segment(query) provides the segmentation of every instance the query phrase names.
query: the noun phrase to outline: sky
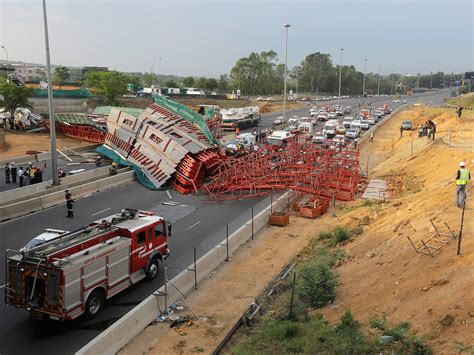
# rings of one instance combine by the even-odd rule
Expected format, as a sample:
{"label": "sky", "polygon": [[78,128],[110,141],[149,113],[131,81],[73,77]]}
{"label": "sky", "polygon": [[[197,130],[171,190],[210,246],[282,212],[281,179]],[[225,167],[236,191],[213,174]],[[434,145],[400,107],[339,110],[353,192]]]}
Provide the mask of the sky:
{"label": "sky", "polygon": [[[242,0],[238,1],[184,0],[167,1],[47,0],[47,7],[51,62],[56,65],[77,66],[106,66],[112,69],[129,72],[149,72],[153,64],[154,73],[167,74],[217,77],[223,73],[228,73],[237,60],[254,52],[273,50],[277,52],[281,63],[285,61],[285,23],[292,25],[288,30],[288,67],[298,65],[308,54],[316,52],[329,53],[337,65],[340,60],[340,48],[344,48],[342,61],[364,72],[364,59],[367,59],[367,72],[415,74],[442,71],[448,73],[474,70],[473,27],[473,0],[373,0],[369,1],[341,0],[287,1]],[[45,46],[41,0],[0,0],[0,44],[6,48],[10,59],[45,64]],[[6,59],[6,53],[0,48],[0,59]]]}

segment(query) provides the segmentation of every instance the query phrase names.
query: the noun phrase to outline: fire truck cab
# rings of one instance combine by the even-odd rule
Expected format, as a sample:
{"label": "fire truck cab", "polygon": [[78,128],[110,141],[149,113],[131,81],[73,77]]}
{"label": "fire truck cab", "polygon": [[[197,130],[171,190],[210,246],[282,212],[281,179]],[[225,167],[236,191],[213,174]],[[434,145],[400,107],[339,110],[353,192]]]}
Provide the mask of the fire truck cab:
{"label": "fire truck cab", "polygon": [[91,319],[102,310],[106,300],[143,279],[152,280],[157,276],[160,262],[164,261],[169,255],[167,239],[171,234],[171,225],[152,212],[124,208],[121,213],[93,222],[89,225],[78,230],[61,234],[40,245],[30,248],[24,248],[20,251],[6,250],[6,273],[5,304],[28,310],[32,317],[38,319],[71,320],[83,314]]}

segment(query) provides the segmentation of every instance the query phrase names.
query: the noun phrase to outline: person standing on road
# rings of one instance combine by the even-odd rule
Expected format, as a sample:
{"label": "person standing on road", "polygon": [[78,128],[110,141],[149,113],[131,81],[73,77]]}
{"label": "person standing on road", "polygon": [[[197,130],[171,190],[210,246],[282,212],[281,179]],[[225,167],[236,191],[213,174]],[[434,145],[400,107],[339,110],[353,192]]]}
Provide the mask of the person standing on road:
{"label": "person standing on road", "polygon": [[358,138],[357,140],[357,137],[354,141],[354,149],[357,149]]}
{"label": "person standing on road", "polygon": [[67,216],[65,217],[73,218],[74,216],[73,207],[74,201],[72,198],[72,194],[66,188],[65,193],[65,195],[67,211]]}
{"label": "person standing on road", "polygon": [[372,144],[374,140],[374,136],[373,132],[371,132],[369,141],[370,141]]}
{"label": "person standing on road", "polygon": [[19,186],[21,187],[25,186],[23,185],[24,177],[24,173],[22,167],[20,167],[18,171],[19,182]]}
{"label": "person standing on road", "polygon": [[11,182],[10,175],[11,177],[10,173],[11,174],[9,163],[6,163],[4,170],[5,172],[5,181],[7,184]]}
{"label": "person standing on road", "polygon": [[403,136],[403,128],[404,127],[400,126],[400,138],[404,137]]}
{"label": "person standing on road", "polygon": [[468,182],[470,179],[470,173],[466,167],[465,168],[465,164],[463,161],[459,163],[459,168],[457,172],[456,181],[456,206],[459,207],[463,207],[464,201],[465,203],[466,193],[466,186]]}
{"label": "person standing on road", "polygon": [[463,108],[461,107],[459,107],[457,111],[456,109],[456,113],[459,119],[460,118],[461,118]]}
{"label": "person standing on road", "polygon": [[11,181],[12,183],[16,183],[17,177],[17,168],[14,162],[12,162],[10,166]]}

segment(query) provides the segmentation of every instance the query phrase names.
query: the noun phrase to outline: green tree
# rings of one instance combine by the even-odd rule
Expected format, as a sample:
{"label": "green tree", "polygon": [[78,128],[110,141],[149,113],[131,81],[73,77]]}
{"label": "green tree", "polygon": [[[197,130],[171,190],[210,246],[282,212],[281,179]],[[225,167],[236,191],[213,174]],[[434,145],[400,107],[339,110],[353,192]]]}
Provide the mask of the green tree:
{"label": "green tree", "polygon": [[177,88],[180,86],[173,80],[168,80],[166,81],[164,86],[170,88]]}
{"label": "green tree", "polygon": [[208,90],[213,90],[217,88],[218,87],[218,83],[216,79],[212,78],[207,78],[209,79],[206,79],[204,88]]}
{"label": "green tree", "polygon": [[183,80],[183,85],[186,87],[193,87],[195,83],[195,79],[194,78],[190,76],[191,77],[185,77]]}
{"label": "green tree", "polygon": [[32,107],[28,99],[32,93],[32,89],[25,87],[20,87],[12,83],[8,83],[4,81],[0,83],[0,96],[3,96],[3,102],[0,104],[5,107],[6,111],[8,111],[13,114],[16,109],[20,107],[31,108]]}
{"label": "green tree", "polygon": [[317,94],[321,91],[329,90],[328,83],[330,83],[334,76],[332,63],[330,55],[323,53],[317,52],[309,55],[301,62],[300,81],[304,87],[312,92]]}
{"label": "green tree", "polygon": [[58,66],[60,67],[56,67],[54,72],[53,81],[55,83],[60,87],[61,83],[63,83],[69,79],[70,77],[69,69],[67,67],[63,66]]}
{"label": "green tree", "polygon": [[197,79],[196,79],[194,83],[194,86],[199,89],[203,89],[205,88],[207,79],[205,77],[201,77]]}
{"label": "green tree", "polygon": [[232,78],[233,88],[240,89],[242,93],[248,95],[267,94],[276,92],[276,83],[280,81],[283,82],[283,77],[279,78],[276,70],[277,66],[276,63],[278,59],[275,51],[271,50],[270,51],[258,53],[253,52],[247,57],[238,59],[231,71],[230,76]]}
{"label": "green tree", "polygon": [[157,77],[155,74],[149,73],[144,73],[142,80],[144,87],[150,87],[155,83],[157,82]]}
{"label": "green tree", "polygon": [[116,71],[104,72],[92,71],[86,73],[85,79],[85,83],[86,87],[90,88],[103,98],[106,105],[113,105],[117,104],[117,97],[126,93],[127,91],[127,85],[130,81],[130,78],[122,73]]}
{"label": "green tree", "polygon": [[230,79],[227,74],[221,74],[218,81],[218,85],[217,87],[220,92],[224,93],[228,91],[229,89],[229,83]]}

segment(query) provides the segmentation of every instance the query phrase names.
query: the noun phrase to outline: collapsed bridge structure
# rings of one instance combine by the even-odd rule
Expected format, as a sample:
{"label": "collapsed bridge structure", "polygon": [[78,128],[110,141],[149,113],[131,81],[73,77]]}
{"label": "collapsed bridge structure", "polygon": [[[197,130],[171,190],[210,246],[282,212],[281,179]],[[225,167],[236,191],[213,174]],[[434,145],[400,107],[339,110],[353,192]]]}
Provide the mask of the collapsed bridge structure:
{"label": "collapsed bridge structure", "polygon": [[[176,190],[183,193],[197,192],[202,185],[206,169],[211,172],[214,164],[222,158],[216,140],[209,130],[203,117],[184,106],[161,97],[154,96],[155,103],[151,105],[137,117],[128,114],[122,111],[112,109],[107,120],[107,133],[105,137],[105,147],[109,148],[120,155],[124,159],[140,169],[147,181],[146,187],[159,188],[169,181]],[[100,152],[109,155],[103,148]]]}

